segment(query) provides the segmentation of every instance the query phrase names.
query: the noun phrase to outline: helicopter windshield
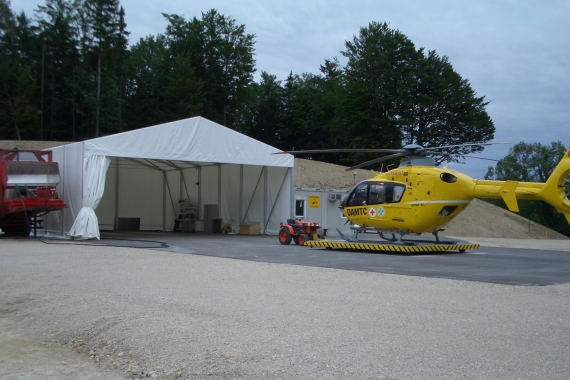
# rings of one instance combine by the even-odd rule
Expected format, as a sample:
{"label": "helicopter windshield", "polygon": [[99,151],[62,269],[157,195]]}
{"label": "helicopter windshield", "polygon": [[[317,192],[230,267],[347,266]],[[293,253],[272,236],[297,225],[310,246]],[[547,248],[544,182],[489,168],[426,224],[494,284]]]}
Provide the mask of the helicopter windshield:
{"label": "helicopter windshield", "polygon": [[378,204],[389,203],[396,203],[400,201],[405,190],[405,185],[391,182],[378,182],[363,182],[356,186],[349,195],[344,206],[353,206]]}

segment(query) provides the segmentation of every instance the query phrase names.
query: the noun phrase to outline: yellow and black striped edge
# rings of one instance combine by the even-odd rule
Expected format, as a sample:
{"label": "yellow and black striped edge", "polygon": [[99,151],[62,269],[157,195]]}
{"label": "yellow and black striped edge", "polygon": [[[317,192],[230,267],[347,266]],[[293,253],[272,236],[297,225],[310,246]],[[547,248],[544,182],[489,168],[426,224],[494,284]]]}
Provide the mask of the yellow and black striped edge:
{"label": "yellow and black striped edge", "polygon": [[409,246],[388,244],[378,243],[380,244],[370,243],[349,242],[343,241],[334,241],[320,240],[318,241],[306,241],[304,245],[311,247],[321,247],[332,248],[379,251],[412,253],[421,252],[451,251],[453,250],[462,251],[480,249],[480,244],[442,244]]}

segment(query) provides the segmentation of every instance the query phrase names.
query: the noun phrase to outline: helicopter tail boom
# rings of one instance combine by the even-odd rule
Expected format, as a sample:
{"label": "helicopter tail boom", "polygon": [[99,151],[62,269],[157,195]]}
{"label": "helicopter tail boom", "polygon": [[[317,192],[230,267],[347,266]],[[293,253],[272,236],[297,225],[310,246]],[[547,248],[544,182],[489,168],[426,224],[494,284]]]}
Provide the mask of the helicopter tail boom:
{"label": "helicopter tail boom", "polygon": [[513,212],[519,212],[517,199],[542,200],[553,206],[556,210],[564,215],[570,225],[570,201],[568,197],[570,196],[570,148],[565,154],[551,175],[545,183],[509,181],[477,180],[474,189],[474,197],[479,198],[496,198],[503,199],[509,210]]}

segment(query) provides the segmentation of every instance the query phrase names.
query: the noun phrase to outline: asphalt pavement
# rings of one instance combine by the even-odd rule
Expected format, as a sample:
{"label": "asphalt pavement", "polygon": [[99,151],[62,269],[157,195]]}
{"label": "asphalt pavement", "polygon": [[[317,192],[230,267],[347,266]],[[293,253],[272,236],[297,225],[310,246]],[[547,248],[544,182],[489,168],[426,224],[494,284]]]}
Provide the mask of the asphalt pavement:
{"label": "asphalt pavement", "polygon": [[479,250],[473,250],[462,253],[454,251],[411,255],[338,249],[312,248],[295,245],[281,245],[276,236],[260,236],[213,234],[148,232],[126,233],[103,232],[101,241],[73,242],[45,241],[49,243],[106,245],[114,246],[154,249],[179,253],[272,263],[278,263],[307,266],[414,276],[472,281],[501,284],[539,286],[570,283],[570,251],[481,246]]}

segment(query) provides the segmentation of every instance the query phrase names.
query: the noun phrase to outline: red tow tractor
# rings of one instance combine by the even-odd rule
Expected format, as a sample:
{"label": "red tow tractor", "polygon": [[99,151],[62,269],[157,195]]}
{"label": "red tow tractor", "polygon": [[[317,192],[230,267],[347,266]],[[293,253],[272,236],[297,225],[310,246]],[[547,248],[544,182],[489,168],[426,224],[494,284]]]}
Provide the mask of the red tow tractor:
{"label": "red tow tractor", "polygon": [[52,151],[24,150],[0,150],[0,227],[6,235],[28,237],[33,227],[35,233],[37,227],[41,227],[43,220],[37,218],[52,211],[61,210],[66,207],[65,203],[59,198],[56,188],[60,181],[58,162],[52,162]]}
{"label": "red tow tractor", "polygon": [[304,245],[305,241],[318,240],[321,236],[318,235],[319,223],[317,222],[298,221],[293,219],[287,219],[287,224],[280,222],[279,242],[284,245],[290,244],[292,239],[297,244]]}

